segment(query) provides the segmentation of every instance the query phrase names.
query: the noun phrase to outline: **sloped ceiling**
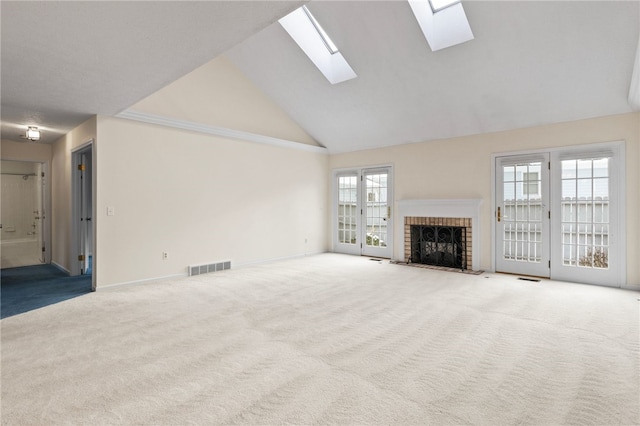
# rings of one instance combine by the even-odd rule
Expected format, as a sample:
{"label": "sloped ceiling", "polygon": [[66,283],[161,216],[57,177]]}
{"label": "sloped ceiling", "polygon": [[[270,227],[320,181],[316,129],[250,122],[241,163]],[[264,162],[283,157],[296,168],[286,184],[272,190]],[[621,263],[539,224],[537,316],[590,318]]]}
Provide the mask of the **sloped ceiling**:
{"label": "sloped ceiling", "polygon": [[452,48],[431,52],[406,1],[315,1],[307,4],[335,41],[359,77],[331,86],[276,21],[305,1],[135,1],[131,2],[99,1],[1,1],[1,64],[2,138],[16,140],[27,124],[39,125],[43,130],[43,142],[52,142],[93,114],[114,115],[223,53],[260,89],[312,137],[333,153],[337,153],[630,112],[628,97],[639,31],[640,1],[462,1],[476,39]]}
{"label": "sloped ceiling", "polygon": [[312,137],[335,153],[498,131],[621,113],[631,112],[628,96],[638,39],[640,16],[639,2],[578,2],[558,1],[548,2],[462,1],[476,39],[438,52],[430,50],[406,1],[382,1],[316,2],[307,5],[336,43],[359,77],[332,86],[277,23],[272,25],[226,53],[238,67],[301,125]]}
{"label": "sloped ceiling", "polygon": [[114,115],[217,56],[301,5],[302,1],[18,1],[1,1],[0,5],[1,19],[1,92],[2,139],[19,140],[19,133],[24,133],[27,125],[38,125],[42,130],[42,142],[52,142],[94,114]]}

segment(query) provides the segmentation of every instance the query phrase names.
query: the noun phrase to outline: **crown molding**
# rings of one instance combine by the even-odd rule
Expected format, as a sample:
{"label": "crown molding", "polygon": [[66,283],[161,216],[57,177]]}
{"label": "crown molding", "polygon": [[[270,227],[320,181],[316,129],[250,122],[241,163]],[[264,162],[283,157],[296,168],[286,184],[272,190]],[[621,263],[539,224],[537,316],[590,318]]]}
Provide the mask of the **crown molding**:
{"label": "crown molding", "polygon": [[194,122],[132,110],[126,110],[114,116],[117,118],[125,119],[168,127],[200,133],[262,144],[303,151],[324,154],[328,154],[328,149],[324,147],[309,145],[297,142],[252,133]]}

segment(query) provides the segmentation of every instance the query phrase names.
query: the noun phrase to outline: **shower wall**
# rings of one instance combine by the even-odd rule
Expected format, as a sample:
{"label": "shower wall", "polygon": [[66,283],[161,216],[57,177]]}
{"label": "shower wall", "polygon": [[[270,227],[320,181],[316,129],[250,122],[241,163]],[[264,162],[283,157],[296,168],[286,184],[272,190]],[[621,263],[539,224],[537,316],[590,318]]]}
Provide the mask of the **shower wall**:
{"label": "shower wall", "polygon": [[2,220],[2,241],[31,240],[36,240],[40,231],[40,219],[41,213],[40,202],[42,194],[38,176],[41,165],[37,163],[33,163],[2,161],[1,168],[1,197],[0,216]]}
{"label": "shower wall", "polygon": [[41,205],[42,197],[41,173],[42,165],[38,163],[2,160],[0,164],[0,218],[2,226],[0,230],[2,268],[36,264],[41,262],[42,220],[42,209]]}

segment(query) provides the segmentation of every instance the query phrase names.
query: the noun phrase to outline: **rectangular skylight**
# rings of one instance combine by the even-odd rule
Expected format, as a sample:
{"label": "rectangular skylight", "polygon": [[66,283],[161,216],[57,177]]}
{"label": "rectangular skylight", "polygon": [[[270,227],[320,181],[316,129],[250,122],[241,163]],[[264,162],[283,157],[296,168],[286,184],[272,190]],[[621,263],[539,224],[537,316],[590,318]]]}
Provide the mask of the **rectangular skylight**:
{"label": "rectangular skylight", "polygon": [[331,39],[305,5],[303,5],[302,8],[320,36],[325,45],[331,54],[334,54],[338,52],[338,49]]}
{"label": "rectangular skylight", "polygon": [[429,0],[430,5],[433,12],[434,13],[435,13],[460,2],[460,0]]}
{"label": "rectangular skylight", "polygon": [[357,76],[339,51],[337,47],[332,41],[306,6],[302,6],[279,20],[282,26],[314,64],[323,74],[331,84],[336,84],[356,77]]}
{"label": "rectangular skylight", "polygon": [[[459,44],[474,39],[474,37],[462,5],[459,1],[453,3],[449,0],[408,0],[414,14],[432,51],[436,51]],[[439,5],[443,5],[446,3],[452,3],[434,12],[432,8],[432,1]]]}

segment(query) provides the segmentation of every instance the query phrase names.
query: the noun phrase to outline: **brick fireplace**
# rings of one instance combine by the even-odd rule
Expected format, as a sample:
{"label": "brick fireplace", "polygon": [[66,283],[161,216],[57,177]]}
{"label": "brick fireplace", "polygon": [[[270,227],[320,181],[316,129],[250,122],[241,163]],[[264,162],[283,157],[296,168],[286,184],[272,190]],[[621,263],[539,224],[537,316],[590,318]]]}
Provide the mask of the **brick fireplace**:
{"label": "brick fireplace", "polygon": [[406,262],[411,259],[411,225],[458,227],[464,228],[465,237],[464,248],[464,269],[471,271],[480,271],[480,240],[481,232],[480,207],[483,199],[425,199],[423,200],[403,200],[397,201],[397,214],[394,228],[400,244],[396,244],[394,248],[394,258],[399,261]]}
{"label": "brick fireplace", "polygon": [[[472,218],[428,217],[420,217],[410,216],[404,218],[404,261],[408,263],[421,263],[436,266],[441,266],[472,270],[472,231]],[[430,234],[433,241],[416,242],[416,234]],[[424,247],[415,247],[420,244],[430,246],[433,254],[425,253]],[[438,238],[438,233],[445,236]]]}

